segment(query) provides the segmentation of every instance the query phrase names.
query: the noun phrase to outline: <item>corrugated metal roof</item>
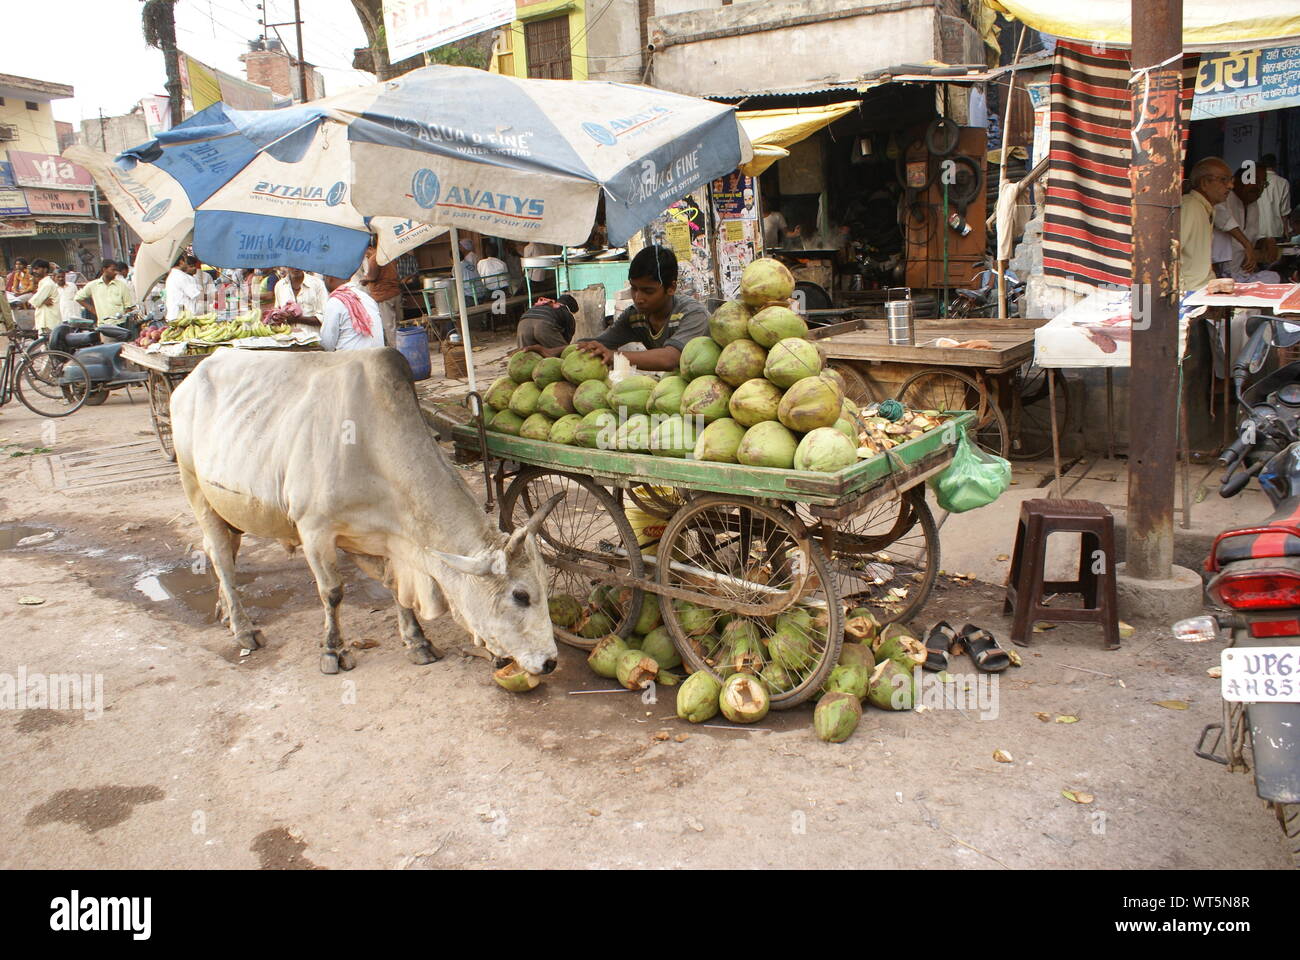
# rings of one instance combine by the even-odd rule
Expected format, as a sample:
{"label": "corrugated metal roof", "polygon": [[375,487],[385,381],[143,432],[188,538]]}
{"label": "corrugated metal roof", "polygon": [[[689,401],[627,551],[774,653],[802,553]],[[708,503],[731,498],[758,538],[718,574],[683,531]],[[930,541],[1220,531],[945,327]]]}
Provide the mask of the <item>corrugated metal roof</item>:
{"label": "corrugated metal roof", "polygon": [[[861,94],[875,87],[890,83],[978,83],[992,80],[1010,68],[985,68],[981,66],[934,64],[904,64],[895,66],[850,80],[840,81],[820,80],[787,87],[770,87],[765,89],[709,95],[706,99],[723,100],[738,100],[755,97],[788,97],[832,93]],[[929,72],[919,72],[928,68]]]}

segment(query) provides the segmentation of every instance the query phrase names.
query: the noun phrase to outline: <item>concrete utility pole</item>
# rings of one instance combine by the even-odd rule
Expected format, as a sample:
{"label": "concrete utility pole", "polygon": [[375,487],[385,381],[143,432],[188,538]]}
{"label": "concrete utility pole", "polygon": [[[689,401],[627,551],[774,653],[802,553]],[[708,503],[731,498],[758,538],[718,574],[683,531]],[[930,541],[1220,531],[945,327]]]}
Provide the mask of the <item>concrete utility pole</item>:
{"label": "concrete utility pole", "polygon": [[1178,345],[1178,248],[1182,171],[1182,0],[1131,0],[1132,129],[1134,142],[1131,171],[1133,205],[1132,298],[1133,316],[1129,424],[1130,449],[1125,573],[1136,580],[1167,580],[1172,576],[1177,412],[1179,408]]}
{"label": "concrete utility pole", "polygon": [[305,66],[303,55],[302,19],[301,17],[299,0],[294,0],[294,10],[296,33],[299,80],[301,101],[305,104],[308,100]]}

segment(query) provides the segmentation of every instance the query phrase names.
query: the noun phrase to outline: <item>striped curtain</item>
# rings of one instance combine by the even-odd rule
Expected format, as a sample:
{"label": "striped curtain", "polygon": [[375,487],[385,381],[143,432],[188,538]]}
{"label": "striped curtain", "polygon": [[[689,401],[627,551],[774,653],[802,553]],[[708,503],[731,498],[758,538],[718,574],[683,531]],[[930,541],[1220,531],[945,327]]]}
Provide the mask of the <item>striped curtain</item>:
{"label": "striped curtain", "polygon": [[[1128,50],[1094,50],[1090,44],[1061,40],[1056,47],[1051,86],[1051,145],[1044,220],[1043,261],[1046,276],[1090,285],[1115,284],[1127,286],[1131,281],[1131,188],[1129,176],[1131,107],[1130,66]],[[1182,138],[1186,147],[1197,66],[1195,53],[1183,59]]]}

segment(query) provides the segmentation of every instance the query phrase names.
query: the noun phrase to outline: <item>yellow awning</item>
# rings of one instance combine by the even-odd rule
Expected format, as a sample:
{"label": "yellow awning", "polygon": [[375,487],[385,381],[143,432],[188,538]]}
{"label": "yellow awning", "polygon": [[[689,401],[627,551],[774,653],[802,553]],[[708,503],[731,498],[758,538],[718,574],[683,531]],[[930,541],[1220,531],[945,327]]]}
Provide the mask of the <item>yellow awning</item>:
{"label": "yellow awning", "polygon": [[858,107],[857,100],[824,106],[747,111],[740,111],[737,116],[754,149],[754,158],[739,169],[748,176],[757,176],[779,159],[789,155],[788,147],[802,140]]}
{"label": "yellow awning", "polygon": [[[1245,0],[1228,5],[1221,0],[1184,0],[1183,25],[1183,46],[1188,50],[1205,47],[1240,48],[1279,44],[1300,36],[1300,4],[1293,0]],[[986,0],[988,5],[1038,31],[1062,38],[1126,47],[1130,45],[1131,0],[1088,0],[1087,4],[1072,0]]]}

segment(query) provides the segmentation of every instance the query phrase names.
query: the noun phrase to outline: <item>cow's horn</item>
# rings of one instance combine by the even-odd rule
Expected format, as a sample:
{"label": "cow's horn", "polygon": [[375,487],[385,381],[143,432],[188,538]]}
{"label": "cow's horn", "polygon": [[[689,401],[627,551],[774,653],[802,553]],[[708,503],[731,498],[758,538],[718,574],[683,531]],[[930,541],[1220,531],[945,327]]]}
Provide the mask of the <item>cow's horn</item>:
{"label": "cow's horn", "polygon": [[453,569],[465,574],[475,576],[484,576],[490,573],[494,572],[495,558],[489,553],[476,556],[468,556],[449,553],[436,550],[430,550],[433,555]]}
{"label": "cow's horn", "polygon": [[539,531],[549,515],[564,498],[566,493],[562,492],[555,494],[540,506],[530,517],[524,526],[515,530],[510,537],[506,549],[507,554],[511,554],[523,543],[526,538],[535,534]]}

